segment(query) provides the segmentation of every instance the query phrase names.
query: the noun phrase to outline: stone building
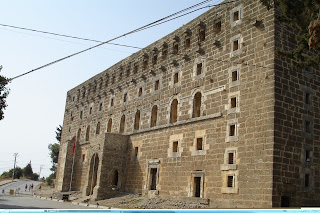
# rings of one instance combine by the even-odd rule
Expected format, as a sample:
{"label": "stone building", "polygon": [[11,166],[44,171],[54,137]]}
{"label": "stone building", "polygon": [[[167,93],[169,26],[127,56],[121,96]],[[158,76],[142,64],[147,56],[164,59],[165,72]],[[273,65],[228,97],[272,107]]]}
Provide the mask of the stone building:
{"label": "stone building", "polygon": [[[267,208],[285,206],[311,206],[320,204],[319,147],[320,126],[319,97],[320,74],[318,69],[298,70],[291,69],[289,60],[282,59],[274,53],[276,48],[287,49],[295,45],[293,31],[274,20],[275,9],[268,10],[257,0],[240,0],[215,7],[177,30],[121,61],[69,91],[67,95],[56,187],[58,191],[79,190],[86,196],[91,195],[93,200],[107,198],[120,191],[124,191],[153,196],[209,201],[212,207],[223,208]],[[73,140],[74,136],[76,140],[75,152],[73,155]]]}

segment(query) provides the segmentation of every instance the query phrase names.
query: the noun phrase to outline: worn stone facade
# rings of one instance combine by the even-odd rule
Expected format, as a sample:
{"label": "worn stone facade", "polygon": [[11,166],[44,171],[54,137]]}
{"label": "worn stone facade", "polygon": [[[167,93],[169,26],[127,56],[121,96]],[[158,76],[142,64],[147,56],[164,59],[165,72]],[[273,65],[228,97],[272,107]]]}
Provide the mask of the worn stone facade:
{"label": "worn stone facade", "polygon": [[[210,207],[225,208],[267,208],[285,206],[319,205],[319,138],[320,134],[319,119],[319,70],[291,71],[290,62],[279,58],[275,53],[275,47],[286,49],[292,46],[293,32],[275,21],[273,8],[269,11],[257,0],[240,0],[215,7],[177,30],[118,63],[69,91],[67,95],[56,187],[59,191],[78,190],[94,199],[108,198],[119,191],[140,193],[152,197],[157,196],[186,199],[196,199],[210,202]],[[77,142],[73,153],[73,137]]]}

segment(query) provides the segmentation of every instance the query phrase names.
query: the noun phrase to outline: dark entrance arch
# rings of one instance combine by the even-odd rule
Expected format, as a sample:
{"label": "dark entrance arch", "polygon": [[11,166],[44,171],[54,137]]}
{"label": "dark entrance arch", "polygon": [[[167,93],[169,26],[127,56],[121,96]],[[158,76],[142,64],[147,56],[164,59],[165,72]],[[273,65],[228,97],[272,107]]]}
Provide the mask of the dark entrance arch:
{"label": "dark entrance arch", "polygon": [[97,183],[97,175],[99,163],[99,158],[97,153],[96,153],[92,156],[90,164],[89,178],[88,181],[88,185],[87,196],[91,195],[93,194],[93,190]]}

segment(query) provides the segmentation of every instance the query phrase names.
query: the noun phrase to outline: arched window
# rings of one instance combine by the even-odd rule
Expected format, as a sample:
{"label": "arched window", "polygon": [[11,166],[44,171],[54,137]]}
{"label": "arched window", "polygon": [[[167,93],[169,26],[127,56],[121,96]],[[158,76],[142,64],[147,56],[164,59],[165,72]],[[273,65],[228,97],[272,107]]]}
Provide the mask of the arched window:
{"label": "arched window", "polygon": [[125,115],[122,115],[120,123],[120,133],[123,133],[125,128]]}
{"label": "arched window", "polygon": [[90,137],[90,124],[87,128],[86,135],[86,141],[89,141]]}
{"label": "arched window", "polygon": [[80,140],[81,132],[81,128],[79,128],[77,135],[77,142],[81,141]]}
{"label": "arched window", "polygon": [[171,104],[170,117],[170,123],[174,123],[177,122],[178,106],[178,100],[176,99],[174,99]]}
{"label": "arched window", "polygon": [[151,118],[151,125],[149,126],[153,127],[156,126],[157,122],[157,113],[158,109],[157,105],[155,105],[152,107]]}
{"label": "arched window", "polygon": [[107,132],[110,133],[111,133],[112,127],[112,118],[110,118],[108,122]]}
{"label": "arched window", "polygon": [[135,115],[135,119],[134,128],[135,130],[139,130],[140,126],[140,110],[137,110],[136,114]]}
{"label": "arched window", "polygon": [[100,122],[98,122],[96,128],[96,133],[97,135],[100,134]]}
{"label": "arched window", "polygon": [[194,97],[193,104],[193,111],[192,116],[193,118],[200,117],[201,102],[201,98],[202,96],[200,92],[197,92]]}

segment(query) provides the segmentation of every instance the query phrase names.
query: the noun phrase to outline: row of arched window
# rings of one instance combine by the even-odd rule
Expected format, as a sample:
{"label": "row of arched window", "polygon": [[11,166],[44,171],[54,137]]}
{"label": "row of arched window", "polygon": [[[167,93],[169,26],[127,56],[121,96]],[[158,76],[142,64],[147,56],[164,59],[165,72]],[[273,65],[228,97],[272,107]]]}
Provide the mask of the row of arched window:
{"label": "row of arched window", "polygon": [[[197,92],[194,96],[193,101],[193,108],[192,117],[195,118],[200,117],[201,113],[201,100],[202,96],[201,92]],[[179,103],[177,99],[175,99],[171,102],[170,111],[170,115],[169,122],[172,123],[176,123],[178,120],[178,105]],[[152,108],[151,112],[150,127],[154,127],[157,125],[158,111],[158,106],[154,105]],[[138,109],[135,114],[134,125],[134,130],[140,130],[140,125],[141,111]],[[119,133],[123,133],[125,129],[125,124],[126,116],[122,115],[120,120],[120,124]],[[111,133],[112,129],[112,119],[111,117],[108,121],[107,128],[107,133]],[[90,125],[88,125],[86,131],[85,140],[88,141],[90,140]],[[101,123],[99,121],[96,126],[96,135],[100,134]],[[77,136],[77,140],[79,141],[81,136],[81,128],[79,128]]]}

